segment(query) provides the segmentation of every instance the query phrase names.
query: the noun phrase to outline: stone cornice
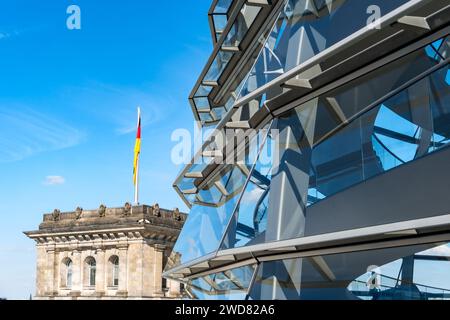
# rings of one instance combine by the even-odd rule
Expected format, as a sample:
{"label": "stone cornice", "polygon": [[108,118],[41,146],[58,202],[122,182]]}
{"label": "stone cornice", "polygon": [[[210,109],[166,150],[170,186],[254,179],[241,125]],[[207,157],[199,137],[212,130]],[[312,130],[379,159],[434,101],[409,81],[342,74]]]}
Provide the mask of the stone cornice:
{"label": "stone cornice", "polygon": [[58,209],[51,214],[45,214],[39,230],[24,232],[29,238],[33,239],[39,244],[55,244],[93,242],[99,242],[123,240],[129,241],[140,240],[153,241],[156,243],[162,243],[166,242],[171,243],[175,242],[186,218],[186,214],[182,213],[177,209],[171,211],[159,208],[157,204],[153,206],[132,206],[126,203],[125,206],[120,208],[107,208],[103,205],[97,210],[93,210],[85,211],[79,207],[73,212],[69,212],[61,213]]}
{"label": "stone cornice", "polygon": [[62,227],[69,225],[92,225],[107,224],[111,222],[125,224],[135,221],[152,219],[152,223],[161,224],[167,223],[176,225],[184,222],[186,218],[186,214],[181,212],[176,208],[173,210],[160,209],[158,204],[151,206],[146,205],[136,206],[132,206],[127,203],[123,207],[109,208],[101,204],[98,209],[92,210],[84,210],[79,207],[74,211],[70,212],[62,212],[56,208],[53,213],[44,214],[42,222],[39,229]]}
{"label": "stone cornice", "polygon": [[55,244],[93,242],[104,243],[110,241],[116,241],[123,240],[128,242],[138,240],[152,240],[155,242],[163,242],[174,243],[178,235],[178,230],[153,230],[151,227],[145,226],[140,227],[128,228],[105,229],[71,232],[47,232],[38,231],[24,232],[28,237],[34,240],[39,244]]}

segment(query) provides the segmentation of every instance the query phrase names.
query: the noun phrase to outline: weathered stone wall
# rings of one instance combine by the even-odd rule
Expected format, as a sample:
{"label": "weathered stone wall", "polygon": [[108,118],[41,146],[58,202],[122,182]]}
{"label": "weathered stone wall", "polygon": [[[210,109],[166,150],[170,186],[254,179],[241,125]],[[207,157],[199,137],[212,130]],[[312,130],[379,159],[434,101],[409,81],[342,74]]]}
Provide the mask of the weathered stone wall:
{"label": "weathered stone wall", "polygon": [[[71,213],[61,213],[55,210],[54,214],[46,214],[38,231],[26,232],[27,236],[37,241],[37,256],[36,299],[160,299],[180,297],[180,285],[173,281],[167,281],[167,289],[163,290],[162,273],[167,256],[170,252],[186,217],[177,210],[172,212],[158,207],[143,206],[126,209],[122,208],[100,208],[96,211],[78,211]],[[119,257],[119,286],[114,286],[112,280],[113,266],[109,259],[114,256]],[[95,287],[89,284],[89,269],[86,262],[89,257],[95,259]],[[67,270],[65,263],[69,258],[72,263],[72,286],[66,286]]]}

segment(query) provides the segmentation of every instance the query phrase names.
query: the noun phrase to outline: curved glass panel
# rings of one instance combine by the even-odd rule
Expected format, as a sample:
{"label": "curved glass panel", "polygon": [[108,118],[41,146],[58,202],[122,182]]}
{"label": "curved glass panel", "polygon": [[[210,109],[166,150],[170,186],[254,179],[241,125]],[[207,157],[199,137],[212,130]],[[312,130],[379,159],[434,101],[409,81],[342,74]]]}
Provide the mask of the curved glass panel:
{"label": "curved glass panel", "polygon": [[275,134],[271,129],[254,167],[250,174],[250,178],[243,192],[242,198],[239,203],[227,229],[221,248],[225,249],[247,245],[251,245],[264,242],[265,240],[264,235],[267,224],[268,202],[270,190],[270,186],[274,156],[272,153],[276,139]]}
{"label": "curved glass panel", "polygon": [[225,68],[231,58],[233,54],[232,52],[224,51],[219,51],[216,57],[210,67],[204,78],[204,81],[217,82],[221,74]]}
{"label": "curved glass panel", "polygon": [[240,43],[243,39],[256,18],[258,14],[261,9],[261,7],[250,6],[246,4],[244,4],[235,22],[227,34],[225,39],[222,45],[225,47],[238,47]]}
{"label": "curved glass panel", "polygon": [[[185,200],[192,204],[206,204],[218,205],[217,198],[214,194],[217,190],[217,186],[211,185],[199,191],[197,187],[203,179],[202,173],[206,169],[208,165],[212,163],[213,158],[199,157],[198,164],[190,164],[183,176],[179,176],[174,185],[180,192],[183,196]],[[249,130],[243,134],[239,133],[235,134],[233,130],[225,127],[220,129],[215,137],[224,137],[227,141],[226,145],[227,147],[225,151],[229,151],[243,141],[251,141],[245,150],[239,155],[237,160],[246,165],[250,168],[254,162],[259,148],[267,133],[268,125],[264,129],[258,130]],[[224,108],[214,108],[211,112],[225,112]],[[235,162],[234,165],[238,161],[234,161],[232,155],[227,161]],[[205,194],[211,187],[213,191],[211,194]],[[211,145],[205,144],[208,147],[202,146],[202,150],[206,149]],[[200,198],[196,195],[203,194]],[[227,193],[232,194],[234,191]],[[196,159],[191,160],[196,162]],[[214,138],[210,140],[216,140]]]}
{"label": "curved glass panel", "polygon": [[251,281],[254,273],[255,267],[252,265],[242,267],[233,269],[199,278],[192,280],[188,283],[187,289],[191,294],[192,298],[204,300],[241,300],[245,299]]}
{"label": "curved glass panel", "polygon": [[[342,127],[342,120],[351,119],[374,101],[416,76],[426,71],[442,60],[430,58],[428,52],[431,45],[377,71],[376,75],[371,74],[369,80],[365,79],[354,81],[345,87],[339,88],[320,100],[324,104],[319,106],[322,111],[317,114],[315,136],[316,145],[313,151],[308,205],[313,204],[350,186],[423,156],[446,145],[450,136],[449,120],[450,104],[450,88],[445,80],[448,73],[448,65],[436,71],[384,101],[346,125]],[[333,132],[338,125],[343,129]],[[337,117],[336,113],[343,114],[341,118]],[[441,48],[447,46],[441,43]]]}
{"label": "curved glass panel", "polygon": [[214,8],[213,12],[216,13],[227,13],[230,7],[233,0],[218,0]]}
{"label": "curved glass panel", "polygon": [[221,34],[225,28],[228,20],[227,16],[224,14],[214,14],[213,16],[214,26],[217,34]]}
{"label": "curved glass panel", "polygon": [[[219,247],[226,229],[229,224],[237,203],[239,199],[252,167],[252,164],[256,161],[258,154],[266,140],[269,125],[255,133],[246,133],[238,136],[237,141],[249,141],[246,151],[231,158],[236,162],[224,166],[220,173],[208,181],[206,185],[199,190],[196,194],[191,195],[190,201],[194,204],[191,210],[180,234],[165,269],[169,270],[179,265],[196,259],[200,257],[216,251]],[[197,185],[201,182],[197,182],[193,179],[193,185]]]}
{"label": "curved glass panel", "polygon": [[[223,172],[220,181],[226,181],[225,187],[230,190],[234,190],[230,197],[217,206],[194,205],[191,210],[176,243],[167,263],[166,270],[170,269],[210,253],[216,251],[219,246],[223,234],[231,216],[239,196],[238,192],[244,183],[246,178],[237,166],[234,169]],[[225,197],[216,186],[212,186],[195,196],[198,202],[199,197],[204,201],[214,201],[221,202],[221,198]]]}
{"label": "curved glass panel", "polygon": [[313,174],[310,187],[310,193],[320,193],[320,197],[311,198],[309,204],[313,204],[350,186],[391,169],[419,158],[447,144],[450,134],[448,126],[450,107],[450,88],[444,80],[448,70],[447,66],[440,69],[366,113],[314,148],[312,160],[312,170]]}
{"label": "curved glass panel", "polygon": [[233,1],[234,0],[218,0],[216,3],[211,15],[213,24],[215,40],[216,43],[218,41],[224,30],[228,21],[228,12]]}
{"label": "curved glass panel", "polygon": [[244,86],[245,91],[244,96],[261,86],[271,81],[287,71],[303,63],[328,48],[366,26],[369,18],[367,11],[369,7],[376,6],[381,9],[382,16],[404,4],[409,0],[346,0],[323,1],[319,0],[311,1],[288,0],[286,6],[276,22],[272,31],[252,71],[248,83]]}
{"label": "curved glass panel", "polygon": [[288,299],[293,300],[417,300],[450,299],[450,247],[448,243],[434,243],[419,245],[352,252],[303,258],[265,262],[260,265],[249,295],[249,299],[266,300]]}
{"label": "curved glass panel", "polygon": [[450,300],[450,244],[443,244],[440,246],[426,250],[380,266],[372,266],[367,272],[356,279],[348,286],[348,290],[362,300]]}
{"label": "curved glass panel", "polygon": [[[382,215],[360,220],[353,225],[348,222],[324,224],[324,215],[319,218],[308,216],[309,207],[327,198],[370,178],[382,174],[386,171],[425,156],[431,152],[447,145],[450,139],[450,88],[446,81],[449,66],[445,64],[433,72],[429,70],[444,60],[428,56],[426,47],[332,91],[308,102],[274,121],[273,129],[278,129],[277,136],[271,136],[263,150],[266,155],[271,148],[269,162],[263,163],[258,159],[227,229],[221,249],[226,249],[347,229],[372,223],[381,224],[396,221],[402,221],[402,217],[386,217]],[[423,78],[401,90],[394,91],[419,75]],[[381,102],[377,101],[392,92],[392,96]],[[439,48],[444,49],[446,41]],[[270,192],[271,189],[284,192]]]}
{"label": "curved glass panel", "polygon": [[[242,41],[246,37],[262,8],[258,5],[250,5],[244,2],[240,10],[221,43],[221,48],[217,53],[206,74],[201,81],[202,84],[196,90],[194,96],[190,98],[191,103],[197,112],[203,126],[210,126],[215,125],[232,106],[236,97],[239,93],[243,85],[243,80],[233,92],[228,92],[229,97],[225,105],[218,107],[210,104],[208,100],[202,100],[202,106],[199,106],[195,98],[208,98],[213,86],[220,85],[219,80],[223,72],[232,58],[235,52],[237,52]],[[210,17],[214,30],[215,37],[217,42],[224,32],[228,23],[228,10],[232,1],[219,1],[213,13]],[[203,109],[211,112],[198,112]]]}

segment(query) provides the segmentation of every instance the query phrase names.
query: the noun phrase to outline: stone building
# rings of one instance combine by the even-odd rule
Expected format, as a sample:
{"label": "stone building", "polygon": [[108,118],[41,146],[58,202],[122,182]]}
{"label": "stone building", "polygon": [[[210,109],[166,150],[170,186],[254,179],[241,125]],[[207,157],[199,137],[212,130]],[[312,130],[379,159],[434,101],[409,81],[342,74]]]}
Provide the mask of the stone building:
{"label": "stone building", "polygon": [[122,208],[108,208],[102,205],[96,210],[85,210],[78,208],[73,212],[61,213],[58,209],[50,214],[45,214],[38,230],[24,233],[30,238],[36,241],[37,252],[36,299],[161,299],[180,298],[184,290],[178,282],[162,279],[162,271],[176,239],[186,218],[185,214],[176,209],[171,211],[159,208],[157,204],[153,206],[132,206],[128,203]]}

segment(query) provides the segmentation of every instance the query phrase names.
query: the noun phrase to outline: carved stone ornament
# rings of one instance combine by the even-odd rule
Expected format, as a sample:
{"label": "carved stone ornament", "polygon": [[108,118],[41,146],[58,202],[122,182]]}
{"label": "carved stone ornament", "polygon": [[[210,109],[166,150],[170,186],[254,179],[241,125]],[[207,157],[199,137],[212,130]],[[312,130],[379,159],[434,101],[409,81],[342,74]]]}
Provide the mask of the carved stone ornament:
{"label": "carved stone ornament", "polygon": [[173,216],[176,221],[181,221],[181,216],[180,212],[178,208],[175,208],[173,211]]}
{"label": "carved stone ornament", "polygon": [[160,210],[159,204],[157,202],[153,207],[153,215],[159,217],[161,215]]}
{"label": "carved stone ornament", "polygon": [[106,206],[102,204],[102,206],[101,204],[98,210],[98,213],[100,217],[105,217],[106,213]]}
{"label": "carved stone ornament", "polygon": [[84,208],[78,207],[77,207],[75,211],[76,216],[75,214],[75,216],[77,220],[81,218],[82,217],[83,209]]}
{"label": "carved stone ornament", "polygon": [[59,209],[55,209],[52,214],[53,221],[59,221],[61,217],[61,211]]}
{"label": "carved stone ornament", "polygon": [[130,216],[131,214],[132,209],[132,205],[128,202],[126,202],[123,208],[123,216]]}

